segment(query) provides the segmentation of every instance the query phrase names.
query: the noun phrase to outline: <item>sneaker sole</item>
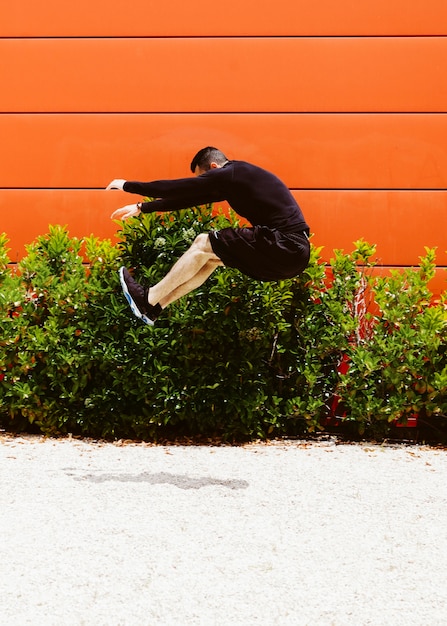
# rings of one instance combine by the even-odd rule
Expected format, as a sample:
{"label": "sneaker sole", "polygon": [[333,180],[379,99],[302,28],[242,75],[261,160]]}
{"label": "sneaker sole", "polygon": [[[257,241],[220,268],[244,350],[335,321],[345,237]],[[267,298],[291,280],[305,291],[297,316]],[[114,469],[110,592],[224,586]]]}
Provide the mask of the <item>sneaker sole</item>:
{"label": "sneaker sole", "polygon": [[142,320],[146,324],[151,326],[154,325],[154,321],[149,318],[145,315],[141,313],[131,296],[124,278],[124,271],[125,267],[124,266],[119,269],[119,276],[122,289],[125,297],[133,313],[137,318]]}

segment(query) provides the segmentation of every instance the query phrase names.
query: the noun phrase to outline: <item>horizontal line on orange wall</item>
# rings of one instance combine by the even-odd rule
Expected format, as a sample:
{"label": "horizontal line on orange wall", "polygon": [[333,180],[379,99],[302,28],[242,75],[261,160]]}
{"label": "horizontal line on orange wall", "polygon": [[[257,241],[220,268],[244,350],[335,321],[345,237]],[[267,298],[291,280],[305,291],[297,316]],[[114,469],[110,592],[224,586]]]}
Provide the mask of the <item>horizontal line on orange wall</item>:
{"label": "horizontal line on orange wall", "polygon": [[191,40],[204,39],[270,39],[370,39],[413,39],[436,38],[447,38],[447,33],[440,32],[439,34],[403,34],[351,35],[267,35],[263,34],[257,35],[158,35],[134,35],[112,36],[91,35],[85,36],[0,36],[0,40],[24,40],[28,41],[35,40],[115,40],[126,39],[145,40],[150,39],[154,40],[185,39]]}
{"label": "horizontal line on orange wall", "polygon": [[[224,111],[213,111],[204,113],[208,116],[230,116],[234,115],[241,116],[251,116],[249,117],[274,115],[289,116],[368,116],[372,115],[377,116],[440,116],[447,115],[447,111],[335,111],[235,111]],[[144,110],[140,111],[64,111],[60,112],[46,111],[0,111],[0,117],[9,115],[20,116],[68,116],[73,115],[80,116],[84,115],[95,116],[124,116],[128,115],[151,116],[176,116],[180,115],[191,116],[201,116],[205,114],[201,111],[187,111],[183,112],[175,111],[149,111]]]}
{"label": "horizontal line on orange wall", "polygon": [[[399,193],[400,192],[431,193],[436,192],[443,193],[447,192],[447,188],[419,188],[415,187],[409,188],[386,188],[338,187],[322,188],[324,187],[291,187],[289,191],[296,192],[307,191],[330,192],[334,191],[353,192],[372,192],[377,193],[382,192],[386,193],[393,192]],[[39,191],[48,191],[52,190],[57,191],[100,191],[105,189],[102,187],[24,187],[14,187],[0,186],[0,190],[17,191],[30,191],[34,190]]]}

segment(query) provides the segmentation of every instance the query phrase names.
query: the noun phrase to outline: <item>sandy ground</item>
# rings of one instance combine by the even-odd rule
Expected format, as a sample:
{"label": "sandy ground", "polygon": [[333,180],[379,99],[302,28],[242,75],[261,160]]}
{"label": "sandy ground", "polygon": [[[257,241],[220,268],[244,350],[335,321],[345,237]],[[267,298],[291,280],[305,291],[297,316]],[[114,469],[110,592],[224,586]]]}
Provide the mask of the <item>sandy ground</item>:
{"label": "sandy ground", "polygon": [[338,445],[333,441],[315,443],[289,442],[232,447],[123,445],[64,439],[57,439],[0,436],[0,624],[9,626],[40,625],[144,626],[149,625],[310,625],[345,625],[430,626],[447,625],[447,450],[416,446]]}

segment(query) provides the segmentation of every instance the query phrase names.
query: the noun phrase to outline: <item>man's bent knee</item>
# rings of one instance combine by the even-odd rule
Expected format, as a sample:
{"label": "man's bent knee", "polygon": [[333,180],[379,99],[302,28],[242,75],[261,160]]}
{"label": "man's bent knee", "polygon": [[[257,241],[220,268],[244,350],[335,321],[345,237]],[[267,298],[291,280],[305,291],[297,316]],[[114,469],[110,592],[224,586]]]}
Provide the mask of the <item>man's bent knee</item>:
{"label": "man's bent knee", "polygon": [[199,251],[208,252],[212,252],[211,244],[210,243],[208,234],[204,233],[200,233],[202,234],[197,235],[192,245],[195,248],[201,250]]}
{"label": "man's bent knee", "polygon": [[210,260],[220,261],[219,257],[215,254],[212,248],[210,240],[209,235],[205,233],[202,233],[197,236],[192,245],[193,248],[207,254],[210,258]]}

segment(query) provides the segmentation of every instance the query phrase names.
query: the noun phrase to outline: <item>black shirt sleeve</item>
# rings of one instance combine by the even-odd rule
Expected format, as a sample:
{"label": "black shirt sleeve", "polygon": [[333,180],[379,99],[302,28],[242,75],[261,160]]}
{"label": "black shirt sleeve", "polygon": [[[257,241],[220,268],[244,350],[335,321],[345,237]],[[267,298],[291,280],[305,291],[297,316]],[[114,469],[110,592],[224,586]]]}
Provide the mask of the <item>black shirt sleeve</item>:
{"label": "black shirt sleeve", "polygon": [[124,191],[150,197],[156,198],[156,200],[142,204],[142,211],[146,213],[157,211],[172,211],[224,200],[224,193],[220,190],[218,182],[219,176],[215,174],[221,170],[211,170],[197,177],[184,178],[171,180],[161,180],[149,182],[126,181],[123,187]]}

